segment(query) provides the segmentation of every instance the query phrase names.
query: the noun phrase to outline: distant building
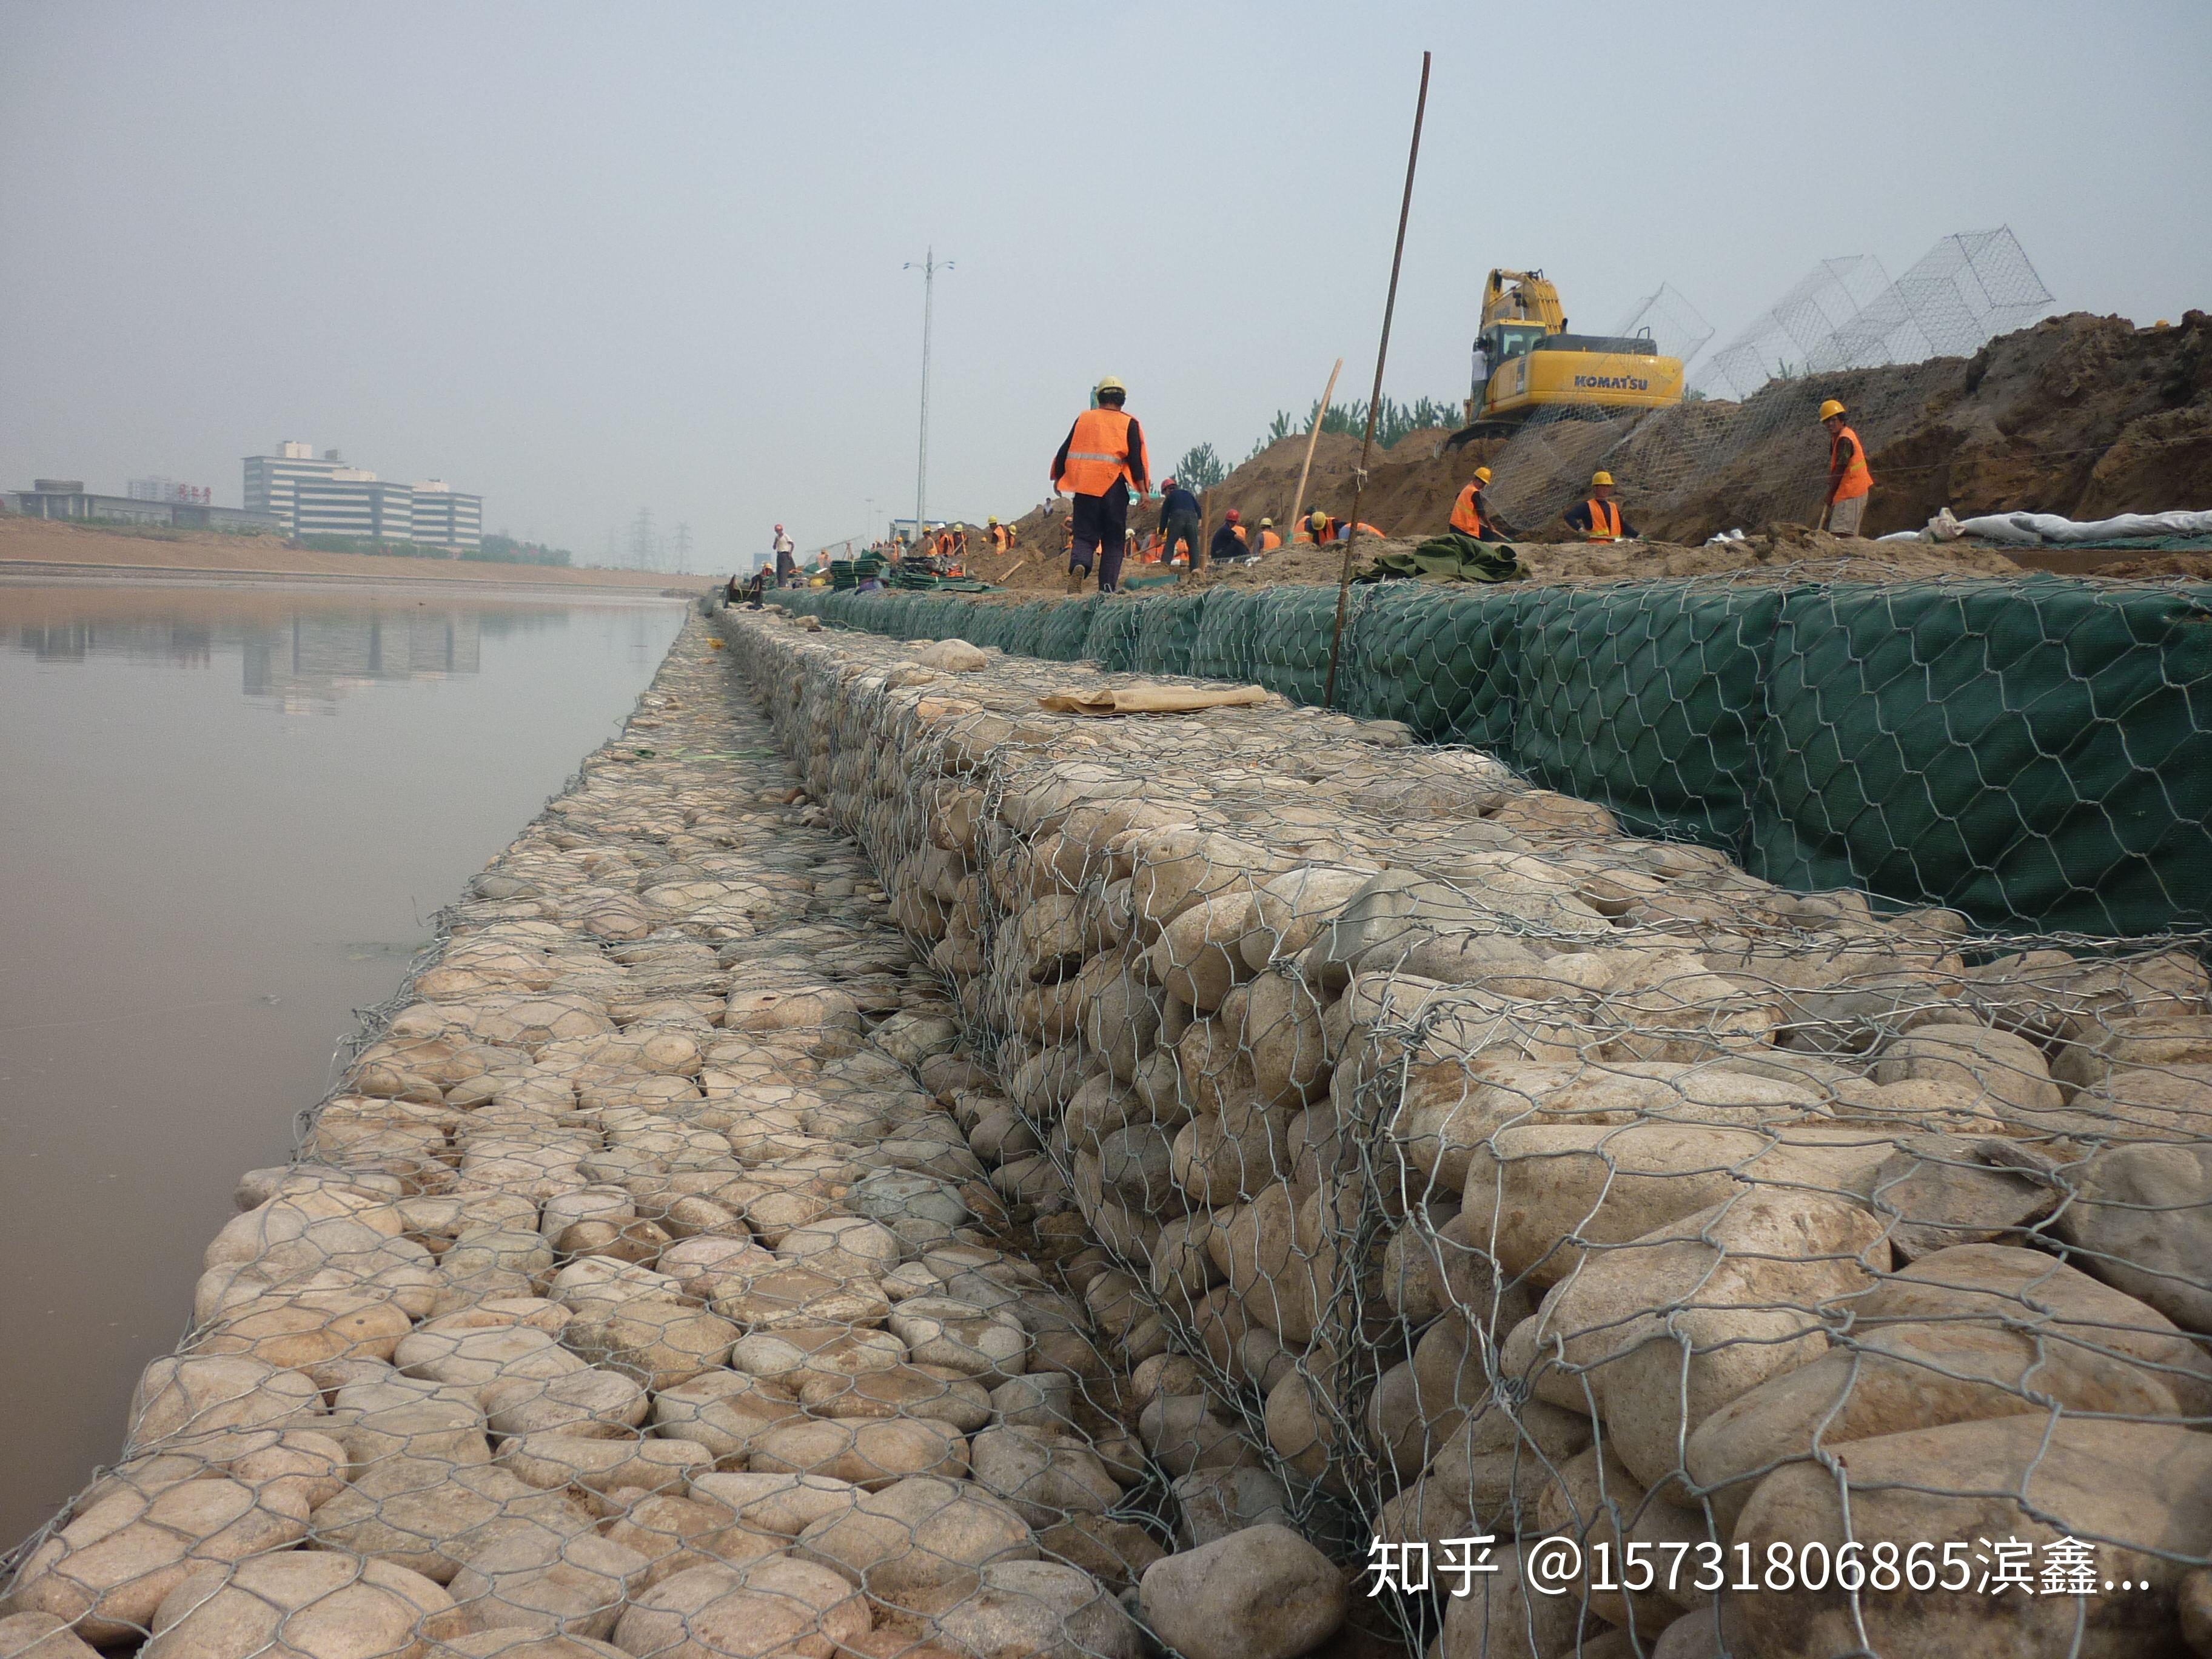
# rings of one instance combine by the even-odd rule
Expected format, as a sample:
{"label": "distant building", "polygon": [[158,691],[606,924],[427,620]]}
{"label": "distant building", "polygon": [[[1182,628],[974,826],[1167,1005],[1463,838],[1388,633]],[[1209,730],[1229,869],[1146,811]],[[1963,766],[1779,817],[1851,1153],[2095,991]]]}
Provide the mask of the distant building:
{"label": "distant building", "polygon": [[126,494],[129,499],[178,504],[207,506],[212,503],[211,489],[177,482],[162,476],[130,479],[126,485]]}
{"label": "distant building", "polygon": [[414,484],[412,513],[413,538],[417,544],[441,547],[457,555],[478,551],[482,544],[482,497],[456,491],[440,479]]}
{"label": "distant building", "polygon": [[379,479],[375,473],[358,469],[340,468],[321,477],[301,477],[292,482],[293,533],[297,537],[331,536],[386,543],[413,543],[413,488]]}
{"label": "distant building", "polygon": [[276,455],[245,457],[245,497],[248,508],[273,513],[294,537],[335,536],[386,543],[420,543],[457,555],[479,550],[482,541],[482,496],[457,491],[441,479],[410,485],[380,480],[374,472],[348,466],[337,449],[317,455],[311,444],[289,440],[279,444]]}
{"label": "distant building", "polygon": [[244,502],[247,510],[275,514],[289,532],[297,534],[295,491],[301,481],[323,480],[346,468],[336,449],[319,459],[310,444],[288,440],[279,444],[277,455],[246,457],[244,463]]}
{"label": "distant building", "polygon": [[32,489],[8,493],[0,498],[9,510],[28,516],[84,522],[107,522],[256,533],[284,532],[286,525],[271,513],[216,507],[206,503],[103,495],[87,491],[82,480],[37,479]]}

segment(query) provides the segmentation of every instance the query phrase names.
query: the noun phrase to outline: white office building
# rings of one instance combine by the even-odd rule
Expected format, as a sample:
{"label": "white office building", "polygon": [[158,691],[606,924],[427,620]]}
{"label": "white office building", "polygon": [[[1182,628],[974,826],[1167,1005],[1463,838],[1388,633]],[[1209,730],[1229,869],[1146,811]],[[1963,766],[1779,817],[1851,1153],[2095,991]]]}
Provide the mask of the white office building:
{"label": "white office building", "polygon": [[296,535],[295,489],[301,481],[328,480],[332,475],[346,470],[337,450],[318,458],[311,444],[289,440],[280,443],[276,455],[248,457],[244,459],[244,501],[247,510],[273,513],[283,521],[288,532]]}
{"label": "white office building", "polygon": [[441,547],[457,556],[478,550],[482,544],[482,496],[456,491],[443,481],[433,479],[412,485],[412,538],[420,544]]}
{"label": "white office building", "polygon": [[374,472],[348,466],[336,448],[319,454],[309,443],[289,440],[280,443],[275,454],[244,458],[245,501],[248,510],[274,514],[291,537],[337,536],[387,543],[414,542],[441,548],[456,556],[482,547],[483,497],[455,490],[441,479],[410,485],[383,481]]}
{"label": "white office building", "polygon": [[300,538],[332,536],[386,543],[411,543],[414,539],[412,487],[380,480],[374,472],[342,467],[324,477],[299,478],[292,486],[294,536]]}

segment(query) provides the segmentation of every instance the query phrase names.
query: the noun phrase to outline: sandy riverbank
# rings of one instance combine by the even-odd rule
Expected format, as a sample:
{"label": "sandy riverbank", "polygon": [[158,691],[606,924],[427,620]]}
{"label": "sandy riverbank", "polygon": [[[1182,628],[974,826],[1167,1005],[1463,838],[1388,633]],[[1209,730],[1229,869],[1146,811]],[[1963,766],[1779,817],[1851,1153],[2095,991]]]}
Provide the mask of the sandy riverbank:
{"label": "sandy riverbank", "polygon": [[109,526],[76,525],[10,516],[0,518],[0,577],[125,574],[151,577],[219,577],[250,580],[276,578],[362,582],[424,582],[497,586],[695,592],[714,580],[711,576],[331,552],[295,547],[272,537],[239,537],[194,532],[161,536],[127,533]]}

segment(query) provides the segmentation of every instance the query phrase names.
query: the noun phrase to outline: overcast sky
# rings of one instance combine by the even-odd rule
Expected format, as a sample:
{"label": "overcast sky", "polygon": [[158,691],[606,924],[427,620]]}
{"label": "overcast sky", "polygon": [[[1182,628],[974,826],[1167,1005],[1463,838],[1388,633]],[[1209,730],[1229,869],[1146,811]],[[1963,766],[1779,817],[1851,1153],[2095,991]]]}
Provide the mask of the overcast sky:
{"label": "overcast sky", "polygon": [[2152,320],[2211,303],[2211,8],[2204,0],[1645,3],[1174,5],[520,3],[300,5],[0,0],[0,488],[62,474],[119,493],[128,476],[161,472],[240,499],[240,458],[296,436],[403,481],[435,476],[485,496],[487,527],[557,541],[594,560],[641,507],[693,529],[696,568],[750,563],[781,519],[805,548],[913,511],[922,292],[905,262],[939,252],[929,500],[932,514],[1012,514],[1043,497],[1048,459],[1097,375],[1122,375],[1161,462],[1201,439],[1239,459],[1279,406],[1304,411],[1341,354],[1340,397],[1365,394],[1374,356],[1421,49],[1437,55],[1386,390],[1399,397],[1462,395],[1480,281],[1489,265],[1541,264],[1582,326],[1609,326],[1662,281],[1686,293],[1728,338],[1821,258],[1871,252],[1897,274],[1946,233],[2010,224],[2061,306]]}

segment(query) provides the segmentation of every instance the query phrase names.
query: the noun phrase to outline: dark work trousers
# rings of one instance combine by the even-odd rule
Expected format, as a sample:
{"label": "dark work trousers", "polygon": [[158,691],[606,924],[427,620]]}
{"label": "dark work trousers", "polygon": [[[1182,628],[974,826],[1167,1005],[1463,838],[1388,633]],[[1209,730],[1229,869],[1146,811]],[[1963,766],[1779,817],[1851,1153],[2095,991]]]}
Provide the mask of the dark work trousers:
{"label": "dark work trousers", "polygon": [[[1186,513],[1179,513],[1164,517],[1162,528],[1164,562],[1172,562],[1177,540],[1185,541],[1194,556],[1200,546],[1200,524],[1197,516]],[[1194,556],[1190,562],[1195,563]]]}
{"label": "dark work trousers", "polygon": [[1117,587],[1125,548],[1129,495],[1126,484],[1117,482],[1108,492],[1097,495],[1079,494],[1073,496],[1071,518],[1073,541],[1070,556],[1071,568],[1089,574],[1097,551],[1100,592],[1113,592]]}

